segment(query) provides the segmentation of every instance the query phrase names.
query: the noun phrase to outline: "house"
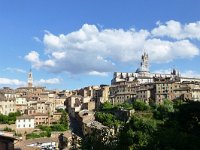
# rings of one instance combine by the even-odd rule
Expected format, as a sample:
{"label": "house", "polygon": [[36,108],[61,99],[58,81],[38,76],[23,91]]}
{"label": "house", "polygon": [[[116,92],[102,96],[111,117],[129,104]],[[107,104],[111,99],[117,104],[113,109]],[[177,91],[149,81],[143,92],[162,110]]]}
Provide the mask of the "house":
{"label": "house", "polygon": [[35,127],[34,122],[35,124],[34,117],[35,116],[27,115],[22,115],[24,116],[20,116],[16,118],[16,129],[20,129],[33,128]]}

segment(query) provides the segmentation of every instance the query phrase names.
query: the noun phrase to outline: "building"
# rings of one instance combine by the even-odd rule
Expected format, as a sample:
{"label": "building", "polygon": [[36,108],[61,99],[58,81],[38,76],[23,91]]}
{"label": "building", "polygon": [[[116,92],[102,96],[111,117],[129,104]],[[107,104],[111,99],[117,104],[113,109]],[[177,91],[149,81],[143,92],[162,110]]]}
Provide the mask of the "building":
{"label": "building", "polygon": [[26,97],[16,97],[16,110],[22,112],[20,113],[24,114],[24,112],[27,108],[27,102]]}
{"label": "building", "polygon": [[10,113],[16,112],[16,102],[15,97],[10,96],[9,94],[9,97],[7,93],[7,95],[0,93],[0,113],[4,115],[8,115]]}
{"label": "building", "polygon": [[[161,102],[165,99],[174,100],[174,99],[195,100],[195,101],[200,100],[200,86],[199,88],[197,84],[195,88],[193,83],[200,83],[200,79],[198,78],[192,78],[182,77],[178,71],[174,69],[172,71],[170,74],[165,74],[151,73],[149,69],[149,61],[148,54],[144,53],[141,58],[141,61],[140,66],[136,71],[135,73],[115,72],[114,71],[113,78],[111,81],[110,93],[109,97],[109,101],[113,103],[113,104],[118,103],[122,103],[130,101],[128,100],[140,99],[146,102],[149,102],[149,100],[154,100],[154,102]],[[184,82],[190,82],[190,85],[183,85]],[[145,85],[149,85],[146,88]]]}
{"label": "building", "polygon": [[33,81],[32,70],[30,68],[30,71],[28,75],[28,87],[33,87]]}
{"label": "building", "polygon": [[105,126],[99,122],[97,121],[92,121],[87,120],[83,121],[82,131],[84,136],[92,133],[93,132],[95,131],[93,130],[99,130],[100,131],[104,130],[108,130],[110,129],[106,126]]}
{"label": "building", "polygon": [[111,87],[108,85],[100,85],[100,87],[99,88],[94,90],[94,94],[93,98],[96,104],[96,108],[99,108],[101,104],[106,102],[109,101],[109,97],[110,93],[109,88]]}
{"label": "building", "polygon": [[24,116],[20,116],[16,118],[16,129],[23,129],[30,128],[34,128],[35,126],[34,116],[28,115],[22,115]]}
{"label": "building", "polygon": [[75,114],[79,112],[81,110],[82,106],[82,98],[83,100],[82,96],[78,95],[75,95],[68,97],[66,103],[66,107],[68,111],[69,115],[70,116],[75,117]]}
{"label": "building", "polygon": [[51,120],[49,115],[47,114],[38,113],[33,115],[34,117],[34,122],[35,126],[40,125],[49,125]]}

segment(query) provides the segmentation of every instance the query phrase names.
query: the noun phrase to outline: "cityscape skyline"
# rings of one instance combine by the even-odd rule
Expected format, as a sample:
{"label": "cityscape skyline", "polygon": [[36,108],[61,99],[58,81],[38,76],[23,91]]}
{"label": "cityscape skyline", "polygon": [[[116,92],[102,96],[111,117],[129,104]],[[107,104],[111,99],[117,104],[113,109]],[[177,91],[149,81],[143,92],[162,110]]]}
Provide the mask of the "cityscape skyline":
{"label": "cityscape skyline", "polygon": [[[0,86],[20,87],[27,84],[27,75],[30,68],[32,69],[34,82],[37,85],[41,85],[51,89],[76,89],[90,85],[109,84],[114,71],[129,72],[134,72],[139,65],[141,55],[144,49],[149,55],[151,72],[170,73],[173,67],[179,70],[182,76],[200,77],[200,69],[198,66],[200,59],[199,53],[200,41],[200,24],[198,10],[200,6],[198,1],[185,1],[183,2],[178,0],[174,2],[163,2],[155,1],[150,3],[145,1],[135,2],[127,1],[124,3],[121,1],[113,3],[104,1],[95,3],[90,1],[83,2],[73,1],[75,2],[63,1],[61,3],[42,1],[44,2],[37,1],[28,3],[24,1],[20,3],[6,1],[2,1],[0,7],[0,15],[2,26],[0,30],[1,48]],[[185,10],[190,10],[184,17]],[[54,10],[50,9],[53,5]],[[159,8],[156,7],[158,2]],[[121,8],[120,10],[115,8]]]}

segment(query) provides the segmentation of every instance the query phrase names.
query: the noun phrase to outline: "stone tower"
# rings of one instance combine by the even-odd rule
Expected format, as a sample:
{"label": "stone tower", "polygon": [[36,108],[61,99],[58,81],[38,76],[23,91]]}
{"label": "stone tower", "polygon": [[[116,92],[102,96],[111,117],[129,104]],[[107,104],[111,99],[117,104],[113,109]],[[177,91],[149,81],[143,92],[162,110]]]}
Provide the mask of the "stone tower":
{"label": "stone tower", "polygon": [[33,87],[33,80],[32,71],[31,68],[28,74],[28,87]]}
{"label": "stone tower", "polygon": [[141,61],[140,66],[136,71],[136,73],[145,73],[145,72],[149,73],[149,60],[148,55],[145,51],[144,53],[141,57]]}

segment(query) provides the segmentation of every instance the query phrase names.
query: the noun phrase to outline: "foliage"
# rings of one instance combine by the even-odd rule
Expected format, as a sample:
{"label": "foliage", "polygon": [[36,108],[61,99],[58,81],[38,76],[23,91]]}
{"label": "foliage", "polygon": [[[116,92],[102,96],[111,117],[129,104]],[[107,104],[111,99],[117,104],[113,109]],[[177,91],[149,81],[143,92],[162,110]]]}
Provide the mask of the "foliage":
{"label": "foliage", "polygon": [[65,110],[61,108],[60,109],[56,109],[56,111],[61,113],[64,112],[65,112]]}
{"label": "foliage", "polygon": [[163,104],[161,104],[158,106],[157,107],[157,108],[154,112],[154,117],[157,119],[164,120],[168,119],[169,115],[174,112],[174,109],[173,102],[169,101],[170,100],[165,100]]}
{"label": "foliage", "polygon": [[121,107],[128,110],[133,109],[133,105],[127,102],[125,102],[121,104],[117,107]]}
{"label": "foliage", "polygon": [[16,120],[16,117],[21,115],[20,111],[18,111],[14,113],[9,113],[7,117],[7,115],[0,114],[0,123],[5,124],[14,124]]}
{"label": "foliage", "polygon": [[6,126],[3,130],[4,131],[10,132],[14,132],[15,131],[10,128]]}
{"label": "foliage", "polygon": [[126,125],[120,133],[119,138],[119,145],[120,149],[143,149],[147,146],[149,142],[152,138],[152,134],[156,131],[157,125],[156,127],[156,123],[154,120],[148,119],[142,117],[132,116],[132,117],[129,123],[127,124]]}
{"label": "foliage", "polygon": [[20,133],[15,132],[14,135],[20,137],[23,135]]}
{"label": "foliage", "polygon": [[51,133],[49,132],[43,132],[37,133],[31,132],[33,133],[26,134],[26,139],[31,139],[45,137],[50,137],[51,135]]}
{"label": "foliage", "polygon": [[66,111],[63,111],[60,119],[60,124],[62,124],[62,127],[63,125],[66,130],[68,129],[68,125],[69,119],[68,115]]}
{"label": "foliage", "polygon": [[97,112],[95,115],[96,120],[100,122],[104,125],[109,127],[113,127],[117,128],[120,124],[121,122],[118,120],[117,119],[115,115],[108,113]]}
{"label": "foliage", "polygon": [[115,150],[117,147],[117,141],[116,137],[110,134],[109,131],[105,130],[94,130],[90,135],[86,135],[81,142],[81,149],[84,150]]}
{"label": "foliage", "polygon": [[[173,150],[189,150],[198,150],[200,146],[200,102],[188,102],[176,101],[174,102],[166,100],[162,104],[156,105],[153,109],[146,108],[145,103],[137,102],[134,103],[133,106],[136,110],[141,110],[136,112],[127,123],[120,127],[120,131],[114,136],[109,136],[105,133],[99,132],[101,131],[96,131],[91,134],[84,137],[82,141],[82,149],[106,149],[110,150],[114,149],[133,150]],[[96,118],[102,123],[112,127],[112,122],[115,122],[116,116],[110,110],[109,113],[96,112]],[[149,115],[153,113],[155,115]]]}
{"label": "foliage", "polygon": [[111,110],[115,107],[111,104],[113,103],[107,102],[106,102],[102,104],[102,110]]}
{"label": "foliage", "polygon": [[148,106],[149,105],[144,102],[140,100],[137,100],[133,102],[133,107],[135,110],[142,111],[148,110],[151,108]]}

